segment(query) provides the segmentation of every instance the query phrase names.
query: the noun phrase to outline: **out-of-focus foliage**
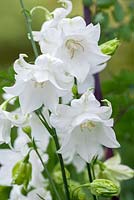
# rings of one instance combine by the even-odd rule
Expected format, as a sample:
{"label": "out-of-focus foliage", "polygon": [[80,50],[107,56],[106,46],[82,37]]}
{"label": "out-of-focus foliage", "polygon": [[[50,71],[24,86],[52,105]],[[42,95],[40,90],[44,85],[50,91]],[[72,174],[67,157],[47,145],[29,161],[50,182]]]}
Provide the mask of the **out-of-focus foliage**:
{"label": "out-of-focus foliage", "polygon": [[[113,116],[115,120],[115,126],[114,126],[117,136],[118,139],[121,145],[121,149],[120,149],[123,162],[133,168],[134,168],[134,157],[132,153],[134,152],[134,100],[134,72],[125,70],[127,71],[123,71],[118,75],[113,75],[111,80],[103,81],[102,86],[104,98],[106,98],[112,102],[113,110]],[[130,180],[123,183],[122,186],[121,200],[130,200],[134,199],[134,180]]]}
{"label": "out-of-focus foliage", "polygon": [[[120,38],[120,39],[130,41],[134,36],[134,1],[132,0],[128,1],[112,0],[95,0],[97,1],[92,1],[92,7],[91,9],[92,13],[92,20],[94,23],[98,23],[98,21],[101,25],[103,32],[102,31],[101,41],[106,41],[115,37]],[[90,4],[91,4],[91,3],[89,0]]]}
{"label": "out-of-focus foliage", "polygon": [[3,89],[2,88],[6,86],[10,86],[13,85],[14,81],[14,71],[13,67],[9,67],[8,69],[1,71],[0,72],[0,96],[3,92]]}

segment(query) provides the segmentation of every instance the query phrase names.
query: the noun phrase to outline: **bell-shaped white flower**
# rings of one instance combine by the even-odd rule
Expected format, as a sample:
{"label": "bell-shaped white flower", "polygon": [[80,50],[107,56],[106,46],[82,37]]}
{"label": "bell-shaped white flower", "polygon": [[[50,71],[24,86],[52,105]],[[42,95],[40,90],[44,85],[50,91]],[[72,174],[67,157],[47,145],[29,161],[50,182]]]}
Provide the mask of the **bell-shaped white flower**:
{"label": "bell-shaped white flower", "polygon": [[14,67],[16,73],[17,73],[16,77],[16,81],[15,85],[11,87],[7,87],[4,89],[6,92],[15,96],[19,96],[20,105],[23,113],[29,113],[41,107],[43,104],[52,111],[54,111],[57,105],[58,101],[58,97],[65,95],[67,92],[71,90],[73,83],[73,77],[67,74],[65,70],[64,71],[63,63],[61,60],[51,56],[47,54],[48,55],[43,55],[39,56],[35,61],[34,65],[26,63],[23,58],[26,55],[20,55],[20,58],[15,62]]}
{"label": "bell-shaped white flower", "polygon": [[58,105],[56,114],[52,114],[50,120],[51,118],[51,123],[57,130],[57,132],[61,134],[64,138],[62,141],[62,145],[59,151],[60,153],[65,154],[70,152],[71,157],[76,154],[79,154],[81,158],[87,162],[90,162],[93,157],[97,154],[101,144],[102,145],[111,148],[117,148],[120,146],[116,139],[115,133],[112,128],[113,124],[113,119],[110,118],[112,111],[111,105],[105,106],[100,106],[99,100],[98,102],[95,97],[91,91],[84,93],[80,99],[74,100],[71,102],[71,106],[63,105]]}
{"label": "bell-shaped white flower", "polygon": [[93,24],[89,24],[87,27],[83,18],[81,17],[75,17],[71,19],[67,18],[62,20],[59,24],[59,30],[60,28],[62,33],[61,36],[61,41],[57,47],[56,56],[63,60],[64,62],[68,64],[67,67],[68,72],[72,75],[76,77],[80,82],[83,82],[86,78],[88,74],[88,73],[93,74],[93,72],[98,71],[98,70],[100,66],[100,72],[102,67],[103,68],[101,64],[102,64],[109,60],[110,56],[104,55],[101,51],[98,45],[98,43],[100,36],[100,25],[98,24],[94,26]]}
{"label": "bell-shaped white flower", "polygon": [[53,17],[51,20],[44,22],[42,26],[40,31],[33,31],[33,36],[35,41],[39,42],[39,43],[42,53],[51,53],[51,55],[54,54],[57,48],[57,45],[60,41],[61,35],[61,31],[62,30],[58,29],[58,25],[59,21],[60,21],[68,15],[72,10],[72,2],[69,0],[61,0],[58,2],[62,3],[63,7],[64,8],[57,8],[51,13]]}
{"label": "bell-shaped white flower", "polygon": [[[95,168],[96,177],[101,178],[106,178],[111,180],[117,184],[120,184],[121,181],[130,179],[134,177],[134,170],[129,167],[125,165],[121,164],[121,158],[119,154],[118,153],[116,154],[115,155],[104,162],[96,165]],[[98,166],[100,165],[101,167]]]}
{"label": "bell-shaped white flower", "polygon": [[110,59],[110,56],[106,55],[102,53],[100,47],[99,49],[98,43],[100,36],[100,25],[98,24],[94,26],[93,24],[89,24],[87,27],[83,18],[78,16],[71,19],[69,18],[63,18],[63,19],[59,21],[58,25],[56,28],[52,28],[49,23],[51,23],[49,21],[44,24],[41,32],[45,32],[41,40],[37,36],[35,40],[39,42],[39,44],[43,53],[52,53],[57,57],[61,59],[62,59],[66,66],[66,70],[72,75],[76,77],[78,81],[83,82],[86,78],[88,74],[93,74],[105,68],[105,67],[106,66],[102,64],[104,63]]}

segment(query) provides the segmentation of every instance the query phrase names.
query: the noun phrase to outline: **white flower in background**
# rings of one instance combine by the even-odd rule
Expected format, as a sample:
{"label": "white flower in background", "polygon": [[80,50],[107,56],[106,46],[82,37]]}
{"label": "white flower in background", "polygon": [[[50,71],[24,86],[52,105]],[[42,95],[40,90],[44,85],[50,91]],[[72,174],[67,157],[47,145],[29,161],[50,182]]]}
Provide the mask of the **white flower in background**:
{"label": "white flower in background", "polygon": [[61,149],[58,151],[63,154],[63,155],[70,152],[70,157],[76,154],[80,155],[81,158],[87,162],[90,162],[93,157],[97,154],[101,144],[102,145],[111,148],[117,148],[120,146],[116,139],[114,131],[112,128],[113,124],[113,119],[110,118],[112,111],[111,105],[105,106],[100,106],[100,104],[95,98],[92,92],[90,91],[82,95],[83,96],[79,99],[71,101],[71,106],[63,105],[58,105],[56,114],[52,114],[50,118],[52,125],[57,129],[57,133],[61,134],[63,138],[62,143]]}
{"label": "white flower in background", "polygon": [[57,48],[57,44],[60,42],[61,34],[61,30],[57,27],[60,20],[66,17],[72,10],[72,2],[69,0],[61,0],[58,2],[61,2],[63,6],[63,8],[58,8],[56,9],[51,13],[53,17],[51,20],[44,22],[42,26],[40,31],[33,31],[33,36],[35,41],[39,42],[40,47],[42,52],[45,53],[51,53],[51,56],[55,52]]}
{"label": "white flower in background", "polygon": [[42,196],[45,200],[52,200],[52,198],[50,192],[45,190],[44,188],[38,188],[34,190],[33,190],[27,194],[29,195],[27,196],[28,200],[40,200]]}
{"label": "white flower in background", "polygon": [[45,190],[45,188],[41,188],[33,189],[33,190],[29,192],[27,196],[22,195],[21,190],[22,188],[19,186],[13,186],[13,189],[11,191],[9,200],[38,200],[42,199],[39,197],[42,197],[46,200],[51,200],[52,198],[50,192]]}
{"label": "white flower in background", "polygon": [[10,193],[10,196],[8,200],[25,200],[28,198],[22,194],[21,191],[22,187],[15,185],[14,185]]}
{"label": "white flower in background", "polygon": [[21,127],[27,124],[28,116],[22,114],[22,113],[18,111],[10,112],[12,113],[3,110],[1,106],[0,109],[0,143],[10,143],[10,135],[11,129],[13,126],[20,127]]}
{"label": "white flower in background", "polygon": [[14,67],[16,74],[17,72],[16,78],[16,82],[14,86],[10,87],[6,87],[4,90],[8,93],[17,96],[19,96],[20,105],[23,113],[29,113],[41,107],[43,104],[52,111],[54,112],[56,107],[58,103],[58,97],[63,96],[71,90],[73,83],[73,77],[69,76],[65,71],[63,66],[63,62],[61,60],[51,56],[47,54],[48,55],[42,55],[37,58],[34,65],[26,63],[22,57],[27,56],[21,54],[19,59],[15,62]]}
{"label": "white flower in background", "polygon": [[[21,129],[30,128],[32,138],[34,138],[38,147],[43,151],[46,151],[47,147],[49,143],[50,135],[47,130],[43,125],[41,121],[39,120],[38,116],[34,113],[29,114],[25,115],[22,113],[20,109],[18,109],[12,112],[9,112],[2,110],[1,106],[0,108],[0,143],[6,143],[10,144],[10,139],[11,128],[15,127],[14,126],[18,128],[19,132],[19,137],[16,139],[15,144],[18,142],[17,148],[20,150],[21,148],[22,150],[22,144],[24,141],[24,145],[23,148],[29,141],[30,143],[30,140],[28,136],[21,131]],[[43,107],[42,112],[48,123],[49,124],[50,124],[49,119],[49,114],[47,109]],[[28,151],[27,147],[26,149],[24,148],[26,152],[27,151]],[[22,136],[22,138],[20,141],[20,137]]]}
{"label": "white flower in background", "polygon": [[100,162],[100,164],[96,164],[95,166],[95,170],[96,178],[105,178],[111,180],[117,184],[120,184],[121,181],[130,179],[134,177],[134,170],[129,167],[125,165],[121,164],[121,158],[119,154],[114,154],[116,155],[110,158],[104,162]]}
{"label": "white flower in background", "polygon": [[[0,165],[1,163],[0,172],[0,177],[1,177],[0,181],[0,185],[7,186],[11,186],[12,180],[12,170],[14,166],[16,163],[24,158],[24,155],[21,154],[21,152],[13,150],[5,149],[1,149],[0,152]],[[30,157],[29,161],[31,162],[32,166],[32,178],[30,182],[30,186],[37,187],[44,187],[46,183],[45,183],[46,181],[43,176],[42,174],[43,168],[40,161],[37,156],[35,152],[33,150],[30,154]],[[41,153],[42,159],[43,157],[44,162],[47,162],[48,158],[47,154],[45,154]]]}
{"label": "white flower in background", "polygon": [[[42,174],[43,169],[42,165],[35,152],[36,151],[31,151],[30,154],[30,161],[32,165],[32,178],[30,182],[30,186],[39,187],[45,186],[44,185],[45,183],[44,178]],[[29,148],[28,143],[30,143],[29,137],[25,134],[21,132],[21,135],[20,133],[15,141],[14,146],[14,151],[9,151],[9,156],[10,154],[13,155],[17,159],[19,159],[15,156],[18,155],[20,156],[20,159],[15,161],[14,163],[16,163],[20,160],[26,156],[29,151]],[[45,164],[48,160],[48,155],[45,153],[42,152],[47,149],[45,149],[45,142],[47,141],[44,141],[44,150],[43,147],[42,146],[43,151],[42,151],[39,148],[38,150]],[[7,164],[6,162],[5,166],[5,168]],[[40,139],[42,139],[41,137]],[[4,168],[4,165],[3,166]],[[12,171],[12,168],[11,169]]]}
{"label": "white flower in background", "polygon": [[58,2],[62,4],[63,7],[61,8],[56,8],[51,14],[53,15],[54,19],[55,20],[59,21],[61,21],[59,20],[64,18],[71,13],[72,9],[72,2],[69,0],[59,0]]}
{"label": "white flower in background", "polygon": [[3,99],[6,100],[13,99],[8,102],[8,103],[12,105],[14,105],[16,99],[12,97],[14,97],[14,96],[10,94],[4,93],[2,96]]}
{"label": "white flower in background", "polygon": [[0,109],[0,143],[9,143],[10,141],[10,137],[11,123],[7,118],[6,115],[6,111],[2,110],[1,106]]}

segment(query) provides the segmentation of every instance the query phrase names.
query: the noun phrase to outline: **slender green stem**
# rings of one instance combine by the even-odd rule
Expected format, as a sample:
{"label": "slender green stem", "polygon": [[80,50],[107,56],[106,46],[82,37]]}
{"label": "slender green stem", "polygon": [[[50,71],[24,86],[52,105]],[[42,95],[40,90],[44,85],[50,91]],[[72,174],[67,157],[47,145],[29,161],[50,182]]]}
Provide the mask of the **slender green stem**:
{"label": "slender green stem", "polygon": [[20,3],[24,14],[27,26],[27,28],[30,38],[33,50],[34,54],[36,58],[38,57],[38,53],[35,41],[34,42],[32,31],[31,20],[30,13],[27,12],[24,5],[23,0],[20,0]]}
{"label": "slender green stem", "polygon": [[[64,162],[61,154],[58,154],[59,159],[62,173],[63,181],[66,194],[66,199],[69,200],[70,200],[70,193],[69,192],[67,180],[65,171]],[[53,128],[54,133],[53,137],[55,142],[56,148],[58,151],[60,148],[60,147],[57,135],[55,129]]]}
{"label": "slender green stem", "polygon": [[77,85],[77,80],[75,76],[74,79],[74,83],[77,87],[78,83]]}
{"label": "slender green stem", "polygon": [[40,154],[37,148],[35,141],[33,139],[33,147],[38,157],[39,158],[44,169],[44,171],[46,174],[48,178],[55,193],[55,195],[56,195],[58,200],[61,200],[61,198],[57,190],[54,182],[50,175],[48,170],[44,163]]}
{"label": "slender green stem", "polygon": [[[89,163],[87,163],[87,168],[89,179],[90,184],[92,182],[93,182],[92,174],[91,171],[91,167]],[[97,198],[94,194],[93,196],[93,199],[96,200],[97,200]]]}
{"label": "slender green stem", "polygon": [[[42,123],[46,128],[48,130],[50,134],[53,138],[55,143],[56,148],[57,152],[60,148],[60,147],[56,131],[55,129],[50,127],[42,113],[40,111],[35,113],[37,114],[37,115]],[[69,192],[67,180],[65,171],[64,162],[61,154],[58,154],[58,156],[61,168],[62,175],[64,187],[66,195],[66,199],[69,200],[70,200],[70,194]]]}
{"label": "slender green stem", "polygon": [[95,177],[94,165],[92,165],[92,170],[93,179],[94,181]]}

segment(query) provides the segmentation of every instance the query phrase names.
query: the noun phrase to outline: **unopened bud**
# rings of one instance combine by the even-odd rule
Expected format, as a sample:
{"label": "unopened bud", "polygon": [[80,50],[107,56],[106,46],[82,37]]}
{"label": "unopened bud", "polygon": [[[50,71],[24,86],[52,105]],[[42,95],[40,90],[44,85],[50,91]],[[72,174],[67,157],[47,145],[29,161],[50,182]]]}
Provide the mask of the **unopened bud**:
{"label": "unopened bud", "polygon": [[93,181],[90,185],[90,190],[93,195],[104,197],[109,197],[118,196],[120,192],[120,187],[116,185],[116,184],[109,180],[105,179],[97,179]]}
{"label": "unopened bud", "polygon": [[31,136],[31,127],[29,126],[25,126],[27,127],[23,127],[22,129],[24,133],[26,133],[30,138]]}
{"label": "unopened bud", "polygon": [[13,184],[22,185],[25,187],[23,188],[27,188],[28,185],[30,180],[31,180],[32,172],[32,166],[30,162],[29,161],[29,155],[27,155],[24,159],[16,163],[14,167],[13,168],[12,173],[12,177],[13,181],[12,182]]}
{"label": "unopened bud", "polygon": [[74,84],[72,88],[72,92],[74,95],[75,97],[78,93],[78,90],[76,84]]}
{"label": "unopened bud", "polygon": [[100,48],[102,52],[103,53],[107,55],[113,55],[118,47],[120,43],[120,41],[119,40],[115,38],[115,39],[109,41],[104,43],[101,45],[100,44]]}

